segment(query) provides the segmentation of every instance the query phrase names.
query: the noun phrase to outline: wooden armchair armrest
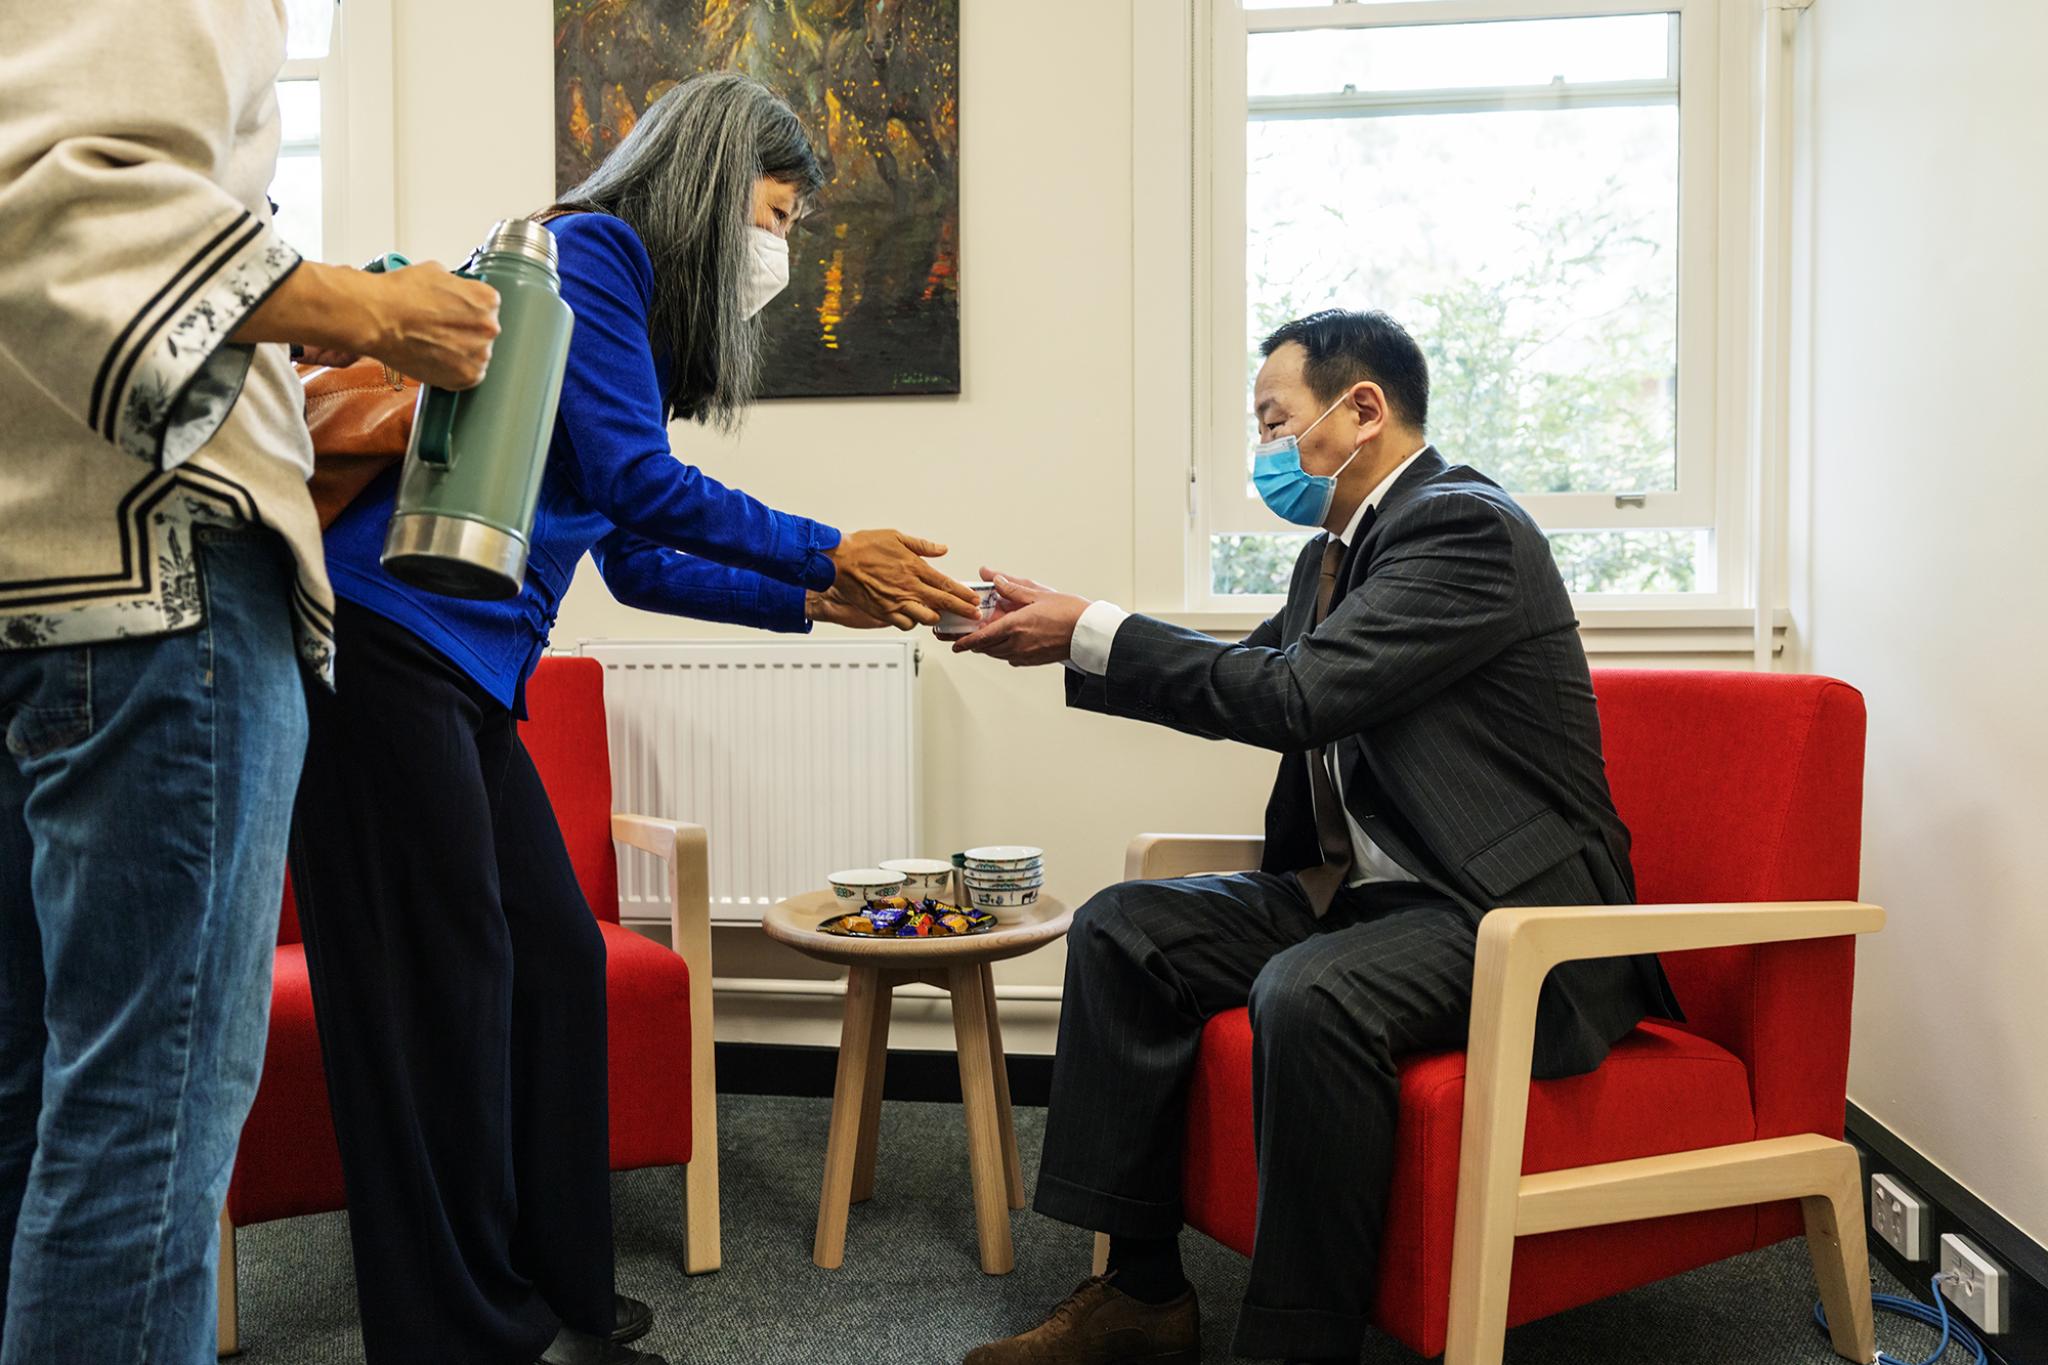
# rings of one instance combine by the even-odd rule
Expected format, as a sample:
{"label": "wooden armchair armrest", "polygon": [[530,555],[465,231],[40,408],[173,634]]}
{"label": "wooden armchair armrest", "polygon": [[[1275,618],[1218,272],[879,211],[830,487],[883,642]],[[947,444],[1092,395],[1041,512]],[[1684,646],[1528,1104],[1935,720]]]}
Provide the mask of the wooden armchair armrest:
{"label": "wooden armchair armrest", "polygon": [[1254,835],[1200,835],[1150,833],[1135,837],[1127,848],[1125,880],[1158,880],[1198,874],[1243,871],[1257,868],[1263,856],[1263,837]]}
{"label": "wooden armchair armrest", "polygon": [[1490,949],[1524,974],[1533,970],[1538,980],[1560,962],[1578,959],[1766,943],[1874,932],[1882,928],[1886,915],[1881,907],[1858,902],[1819,901],[1601,906],[1503,907],[1486,913],[1479,926],[1475,986],[1486,965]]}
{"label": "wooden armchair armrest", "polygon": [[655,855],[668,864],[672,947],[688,966],[690,1022],[692,1157],[685,1177],[686,1273],[697,1274],[718,1270],[721,1260],[718,1186],[712,945],[707,834],[701,825],[641,815],[614,813],[611,828],[614,841]]}
{"label": "wooden armchair armrest", "polygon": [[[1506,1294],[1523,1184],[1522,1165],[1539,988],[1552,968],[1569,960],[1831,937],[1877,931],[1886,919],[1882,907],[1856,902],[1781,902],[1630,906],[1502,907],[1489,912],[1480,920],[1473,984],[1452,1267],[1453,1320],[1448,1359],[1496,1359]],[[1458,1307],[1484,1303],[1487,1311],[1466,1313],[1474,1322],[1460,1322]]]}
{"label": "wooden armchair armrest", "polygon": [[669,864],[672,946],[691,965],[693,981],[700,962],[696,949],[701,939],[704,980],[710,981],[710,934],[708,849],[706,830],[700,825],[649,816],[615,813],[612,817],[613,840],[655,855]]}

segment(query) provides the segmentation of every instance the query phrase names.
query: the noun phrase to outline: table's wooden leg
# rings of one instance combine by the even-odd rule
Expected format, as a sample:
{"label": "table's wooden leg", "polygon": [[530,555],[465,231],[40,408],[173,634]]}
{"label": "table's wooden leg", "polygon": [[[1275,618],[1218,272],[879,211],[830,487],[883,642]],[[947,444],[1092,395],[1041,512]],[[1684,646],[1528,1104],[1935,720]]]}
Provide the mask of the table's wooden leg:
{"label": "table's wooden leg", "polygon": [[987,1011],[987,1025],[991,1056],[995,1098],[1009,1207],[1017,1211],[1027,1207],[1016,1138],[1004,1048],[991,967],[985,963],[979,968]]}
{"label": "table's wooden leg", "polygon": [[877,969],[870,967],[850,967],[813,1255],[816,1266],[836,1270],[842,1263],[860,1124],[864,1109],[869,1054],[877,994],[882,990]]}
{"label": "table's wooden leg", "polygon": [[868,1047],[865,1059],[864,1095],[850,1196],[852,1203],[866,1202],[873,1194],[878,1142],[878,1133],[894,987],[900,979],[897,974],[884,972],[879,977],[873,1003]]}
{"label": "table's wooden leg", "polygon": [[990,1003],[979,964],[952,968],[948,974],[965,1116],[981,1264],[987,1274],[1005,1274],[1014,1267],[1014,1251],[1011,1238],[989,1027]]}

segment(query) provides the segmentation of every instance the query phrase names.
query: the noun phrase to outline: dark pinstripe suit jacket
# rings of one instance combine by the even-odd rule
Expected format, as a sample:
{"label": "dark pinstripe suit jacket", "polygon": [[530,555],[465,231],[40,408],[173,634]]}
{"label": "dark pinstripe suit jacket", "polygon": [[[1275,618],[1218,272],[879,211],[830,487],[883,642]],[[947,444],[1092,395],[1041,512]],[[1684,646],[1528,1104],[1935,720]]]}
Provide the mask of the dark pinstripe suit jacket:
{"label": "dark pinstripe suit jacket", "polygon": [[[1306,767],[1308,753],[1335,743],[1346,805],[1375,843],[1423,883],[1478,916],[1501,905],[1630,903],[1635,898],[1627,834],[1607,788],[1593,690],[1569,597],[1540,528],[1499,486],[1467,467],[1451,465],[1427,448],[1385,495],[1367,532],[1347,554],[1330,616],[1311,630],[1324,537],[1312,539],[1295,568],[1286,607],[1235,645],[1139,615],[1121,624],[1104,677],[1068,672],[1068,704],[1276,750],[1283,756],[1266,815],[1266,871],[1292,871],[1321,862]],[[1537,1073],[1558,1075],[1591,1068],[1642,1013],[1681,1017],[1655,957],[1566,964],[1553,974],[1539,1009]]]}

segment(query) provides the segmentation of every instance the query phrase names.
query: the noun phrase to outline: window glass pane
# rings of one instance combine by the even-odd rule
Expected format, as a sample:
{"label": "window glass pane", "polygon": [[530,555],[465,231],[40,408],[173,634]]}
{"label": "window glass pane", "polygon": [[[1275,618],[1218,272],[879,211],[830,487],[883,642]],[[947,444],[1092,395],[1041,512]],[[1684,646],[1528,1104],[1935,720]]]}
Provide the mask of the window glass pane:
{"label": "window glass pane", "polygon": [[321,129],[321,90],[318,80],[280,81],[277,86],[282,139],[285,144],[318,142]]}
{"label": "window glass pane", "polygon": [[1344,91],[1414,90],[1666,79],[1670,74],[1670,36],[1674,15],[1655,14],[1563,20],[1478,23],[1252,34],[1248,40],[1248,91],[1252,98]]}
{"label": "window glass pane", "polygon": [[287,18],[287,59],[321,59],[329,55],[336,4],[336,0],[283,0]]}
{"label": "window glass pane", "polygon": [[[1580,594],[1709,592],[1715,588],[1711,533],[1704,530],[1669,530],[1562,532],[1550,535],[1553,555],[1569,590]],[[1217,596],[1287,593],[1296,560],[1310,537],[1302,533],[1222,533],[1211,537],[1211,591]]]}
{"label": "window glass pane", "polygon": [[278,206],[274,222],[280,235],[307,259],[323,260],[322,223],[323,207],[321,162],[317,153],[307,155],[281,156],[269,193]]}
{"label": "window glass pane", "polygon": [[277,168],[268,193],[277,205],[275,224],[282,237],[308,259],[323,260],[323,175],[320,148],[320,89],[318,81],[281,81],[277,87],[283,136]]}
{"label": "window glass pane", "polygon": [[[1370,114],[1263,119],[1255,111],[1248,129],[1248,379],[1258,366],[1257,342],[1282,322],[1325,307],[1384,308],[1415,334],[1432,369],[1429,435],[1451,459],[1472,464],[1515,492],[1648,493],[1676,488],[1678,113],[1673,95],[1622,104],[1425,112],[1427,104],[1376,106]],[[1439,37],[1510,27],[1535,33],[1580,20],[1441,27]],[[1360,36],[1391,39],[1411,30],[1374,30]],[[1473,70],[1487,69],[1487,33]]]}
{"label": "window glass pane", "polygon": [[1281,532],[1215,534],[1211,539],[1211,590],[1216,596],[1287,593],[1294,565],[1310,537],[1310,533]]}
{"label": "window glass pane", "polygon": [[1711,533],[1703,529],[1564,532],[1550,534],[1553,556],[1568,588],[1576,594],[1712,592],[1716,587]]}

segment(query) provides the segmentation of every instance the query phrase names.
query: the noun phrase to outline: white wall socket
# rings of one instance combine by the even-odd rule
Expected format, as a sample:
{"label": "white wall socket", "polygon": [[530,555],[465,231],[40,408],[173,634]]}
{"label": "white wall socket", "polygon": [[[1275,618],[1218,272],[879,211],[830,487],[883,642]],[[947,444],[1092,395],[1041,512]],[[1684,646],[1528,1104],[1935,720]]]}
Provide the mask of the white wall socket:
{"label": "white wall socket", "polygon": [[1932,1256],[1930,1205],[1918,1193],[1894,1176],[1880,1173],[1872,1175],[1870,1193],[1870,1221],[1873,1231],[1909,1261],[1919,1262],[1928,1260]]}
{"label": "white wall socket", "polygon": [[1942,1293],[1986,1334],[1996,1334],[2009,1330],[2009,1276],[2003,1268],[1962,1237],[1951,1233],[1940,1238],[1940,1267],[1943,1274],[1955,1277],[1942,1283]]}

